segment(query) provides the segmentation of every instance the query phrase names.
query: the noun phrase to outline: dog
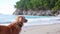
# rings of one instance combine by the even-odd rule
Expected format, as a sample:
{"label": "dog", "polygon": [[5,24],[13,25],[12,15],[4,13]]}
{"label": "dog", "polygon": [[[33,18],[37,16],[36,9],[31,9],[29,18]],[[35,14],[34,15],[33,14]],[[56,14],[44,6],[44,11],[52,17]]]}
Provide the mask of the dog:
{"label": "dog", "polygon": [[0,25],[0,34],[19,34],[21,31],[23,24],[27,22],[27,18],[26,20],[24,16],[19,16],[17,17],[15,22],[13,22],[7,26]]}

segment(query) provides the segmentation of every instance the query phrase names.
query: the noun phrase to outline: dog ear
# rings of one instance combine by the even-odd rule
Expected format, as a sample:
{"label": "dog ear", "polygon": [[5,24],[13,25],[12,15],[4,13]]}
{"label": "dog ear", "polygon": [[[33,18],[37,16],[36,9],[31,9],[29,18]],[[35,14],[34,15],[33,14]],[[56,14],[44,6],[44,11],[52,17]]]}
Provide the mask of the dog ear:
{"label": "dog ear", "polygon": [[18,21],[21,22],[23,21],[23,18],[19,18]]}
{"label": "dog ear", "polygon": [[23,17],[25,16],[18,16],[16,19],[17,22],[22,22],[23,21]]}

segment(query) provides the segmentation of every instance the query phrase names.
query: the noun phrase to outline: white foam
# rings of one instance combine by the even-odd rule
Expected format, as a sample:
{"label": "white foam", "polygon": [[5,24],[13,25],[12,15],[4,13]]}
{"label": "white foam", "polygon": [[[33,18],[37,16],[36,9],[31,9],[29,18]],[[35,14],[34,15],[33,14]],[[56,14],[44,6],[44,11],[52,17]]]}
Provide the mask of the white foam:
{"label": "white foam", "polygon": [[[60,17],[53,17],[49,18],[34,18],[28,19],[28,20],[27,24],[26,22],[24,26],[36,25],[40,25],[49,24],[60,23]],[[7,24],[0,24],[3,25],[9,25]]]}

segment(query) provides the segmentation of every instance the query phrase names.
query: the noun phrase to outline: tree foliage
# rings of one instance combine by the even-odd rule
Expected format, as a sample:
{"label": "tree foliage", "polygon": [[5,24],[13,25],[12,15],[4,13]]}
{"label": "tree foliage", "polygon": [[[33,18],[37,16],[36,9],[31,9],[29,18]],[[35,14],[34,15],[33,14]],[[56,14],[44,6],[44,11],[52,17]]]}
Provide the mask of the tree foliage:
{"label": "tree foliage", "polygon": [[30,9],[34,10],[38,9],[38,10],[42,9],[42,10],[46,9],[44,10],[48,9],[54,11],[56,11],[60,9],[60,0],[18,0],[20,1],[16,2],[15,8],[22,10],[28,10]]}

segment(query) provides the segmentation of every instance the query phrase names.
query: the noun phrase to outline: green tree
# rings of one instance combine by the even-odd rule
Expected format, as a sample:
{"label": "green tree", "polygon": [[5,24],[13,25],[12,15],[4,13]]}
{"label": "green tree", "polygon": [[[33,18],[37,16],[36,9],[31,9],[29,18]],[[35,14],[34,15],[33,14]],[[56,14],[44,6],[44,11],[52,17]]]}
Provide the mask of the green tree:
{"label": "green tree", "polygon": [[55,4],[54,8],[52,8],[52,11],[55,12],[60,9],[60,0],[58,0]]}
{"label": "green tree", "polygon": [[16,3],[15,8],[22,10],[29,10],[30,9],[34,10],[39,9],[37,10],[44,9],[42,10],[46,9],[44,10],[48,9],[54,11],[52,12],[56,12],[59,8],[60,10],[60,0],[21,0],[17,2]]}

